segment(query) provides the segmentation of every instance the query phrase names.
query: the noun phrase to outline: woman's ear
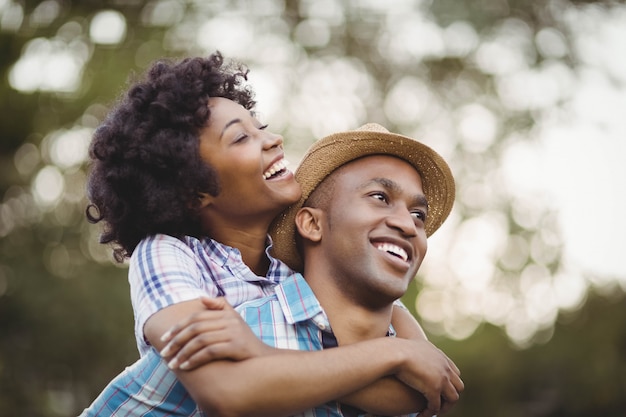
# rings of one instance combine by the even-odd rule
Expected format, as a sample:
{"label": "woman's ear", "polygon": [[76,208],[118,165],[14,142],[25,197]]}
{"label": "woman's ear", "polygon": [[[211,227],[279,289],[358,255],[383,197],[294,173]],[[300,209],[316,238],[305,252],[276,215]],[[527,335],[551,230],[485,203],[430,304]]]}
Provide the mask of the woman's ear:
{"label": "woman's ear", "polygon": [[322,237],[322,229],[321,220],[324,214],[321,209],[309,207],[302,207],[295,216],[295,221],[298,232],[303,239],[318,243]]}
{"label": "woman's ear", "polygon": [[196,199],[197,206],[195,206],[199,209],[203,209],[211,205],[214,197],[207,193],[198,192]]}

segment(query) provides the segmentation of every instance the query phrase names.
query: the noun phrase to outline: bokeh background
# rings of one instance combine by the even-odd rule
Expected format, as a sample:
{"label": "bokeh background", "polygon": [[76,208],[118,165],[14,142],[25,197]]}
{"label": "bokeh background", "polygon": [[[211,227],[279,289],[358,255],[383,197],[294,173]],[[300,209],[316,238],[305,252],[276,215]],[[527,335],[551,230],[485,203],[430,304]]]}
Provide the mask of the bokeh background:
{"label": "bokeh background", "polygon": [[372,121],[426,142],[448,160],[458,181],[457,203],[447,223],[430,240],[429,255],[404,301],[423,324],[432,340],[454,359],[462,370],[467,390],[450,416],[626,416],[626,122],[626,4],[617,1],[555,0],[293,0],[187,0],[45,1],[0,0],[0,416],[76,416],[118,372],[137,358],[125,266],[113,263],[110,248],[98,244],[99,227],[88,225],[84,217],[86,158],[91,134],[125,86],[156,58],[206,55],[217,50],[248,65],[261,119],[284,136],[292,167],[315,138]]}

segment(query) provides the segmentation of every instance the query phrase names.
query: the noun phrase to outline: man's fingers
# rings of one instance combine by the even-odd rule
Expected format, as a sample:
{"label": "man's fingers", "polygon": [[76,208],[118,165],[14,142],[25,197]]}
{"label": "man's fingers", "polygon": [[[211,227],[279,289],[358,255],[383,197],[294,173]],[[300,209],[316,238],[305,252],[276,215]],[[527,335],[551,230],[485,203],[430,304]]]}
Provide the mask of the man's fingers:
{"label": "man's fingers", "polygon": [[443,401],[442,404],[439,414],[444,414],[448,412],[452,407],[454,404],[455,403],[450,403]]}
{"label": "man's fingers", "polygon": [[452,382],[454,386],[458,393],[459,393],[463,392],[464,388],[464,384],[462,380],[458,375],[457,378],[453,378]]}
{"label": "man's fingers", "polygon": [[438,413],[441,407],[441,397],[439,392],[430,392],[428,393],[424,393],[424,395],[427,401],[427,407],[425,411],[432,413],[431,415],[434,415]]}
{"label": "man's fingers", "polygon": [[440,413],[445,413],[451,409],[453,405],[457,403],[460,398],[460,393],[463,389],[463,383],[457,375],[453,375],[452,380],[448,385],[447,383],[442,393],[442,397],[441,408]]}
{"label": "man's fingers", "polygon": [[449,365],[455,374],[459,375],[459,377],[461,373],[460,370],[452,360],[446,356],[446,359]]}
{"label": "man's fingers", "polygon": [[460,397],[459,393],[456,389],[453,384],[447,384],[442,393],[442,396],[444,401],[454,403],[458,401]]}
{"label": "man's fingers", "polygon": [[432,417],[436,415],[436,412],[428,408],[425,409],[419,413],[419,416],[422,417]]}

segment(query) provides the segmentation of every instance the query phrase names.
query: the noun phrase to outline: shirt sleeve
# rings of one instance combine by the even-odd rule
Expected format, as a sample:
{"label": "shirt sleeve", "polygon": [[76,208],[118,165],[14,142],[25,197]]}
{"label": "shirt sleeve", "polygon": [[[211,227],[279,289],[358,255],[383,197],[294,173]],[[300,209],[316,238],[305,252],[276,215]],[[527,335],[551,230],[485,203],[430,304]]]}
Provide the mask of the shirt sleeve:
{"label": "shirt sleeve", "polygon": [[147,350],[147,344],[143,334],[143,330],[146,320],[156,312],[170,305],[198,298],[202,295],[217,296],[218,290],[210,280],[204,280],[198,258],[190,247],[182,241],[173,237],[165,235],[157,235],[143,240],[136,248],[130,260],[129,271],[129,281],[131,293],[131,300],[135,317],[135,332],[139,349],[142,354]]}
{"label": "shirt sleeve", "polygon": [[408,311],[408,309],[401,300],[402,299],[396,299],[393,304],[398,307]]}

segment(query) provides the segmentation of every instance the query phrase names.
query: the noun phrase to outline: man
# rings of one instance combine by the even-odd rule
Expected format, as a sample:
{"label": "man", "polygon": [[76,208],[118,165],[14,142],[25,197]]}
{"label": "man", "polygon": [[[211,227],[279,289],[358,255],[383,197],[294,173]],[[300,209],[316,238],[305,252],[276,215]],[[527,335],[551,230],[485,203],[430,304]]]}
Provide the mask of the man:
{"label": "man", "polygon": [[[446,402],[442,410],[456,401],[463,385],[454,366],[441,363],[448,360],[429,343],[395,339],[390,325],[392,305],[404,292],[418,270],[426,251],[426,237],[438,228],[450,212],[454,197],[454,182],[447,164],[432,150],[412,139],[390,133],[377,125],[367,125],[359,130],[332,135],[317,142],[305,156],[296,174],[304,194],[299,202],[284,213],[275,226],[276,255],[283,258],[293,269],[304,271],[307,281],[299,274],[286,278],[273,295],[243,304],[239,310],[254,333],[266,343],[274,347],[309,351],[341,345],[363,346],[358,342],[374,339],[380,340],[380,348],[373,350],[372,354],[385,356],[385,363],[372,371],[360,386],[346,386],[343,391],[325,393],[326,398],[345,398],[359,389],[361,395],[367,397],[366,385],[387,375],[388,388],[384,399],[397,398],[398,407],[394,415],[425,409],[424,398],[417,393],[440,393]],[[212,415],[264,415],[264,399],[272,389],[272,380],[263,385],[244,376],[258,374],[258,368],[272,366],[271,356],[237,361],[213,361],[182,381],[200,407]],[[157,353],[153,351],[126,371],[107,391],[118,391],[134,384],[139,386],[140,401],[163,395],[169,405],[176,404],[177,415],[196,415],[195,405],[190,401],[182,384],[165,384],[167,393],[158,392],[163,381],[170,381],[174,376]],[[295,397],[277,413],[286,415],[304,411],[304,415],[346,415],[360,413],[335,401],[313,407],[326,399],[311,403],[312,399]],[[447,382],[435,387],[428,378],[432,368],[449,368]],[[389,413],[389,409],[378,408],[381,395],[369,398],[369,413]],[[238,403],[251,403],[250,398],[237,400],[240,391],[256,397],[253,410]],[[353,372],[353,366],[347,360],[337,374]],[[428,415],[440,410],[439,404],[428,404],[430,408],[423,413]],[[296,245],[300,246],[306,262],[303,270]],[[283,386],[292,377],[286,371],[278,385]],[[401,391],[393,375],[407,384]],[[137,409],[146,410],[150,407],[142,404]],[[309,369],[313,381],[316,369]],[[296,225],[300,239],[296,243]]]}
{"label": "man", "polygon": [[[254,332],[266,343],[278,347],[305,350],[342,345],[393,334],[390,324],[393,303],[404,294],[423,260],[427,249],[427,237],[438,228],[450,212],[454,196],[454,182],[447,164],[431,149],[412,139],[390,133],[377,124],[368,124],[355,131],[331,135],[316,142],[304,157],[296,173],[296,179],[302,185],[303,196],[282,215],[272,228],[276,256],[304,274],[290,277],[278,285],[274,296],[245,303],[238,309]],[[341,408],[336,401],[323,406],[332,410]],[[456,385],[459,391],[463,388],[459,380]]]}

